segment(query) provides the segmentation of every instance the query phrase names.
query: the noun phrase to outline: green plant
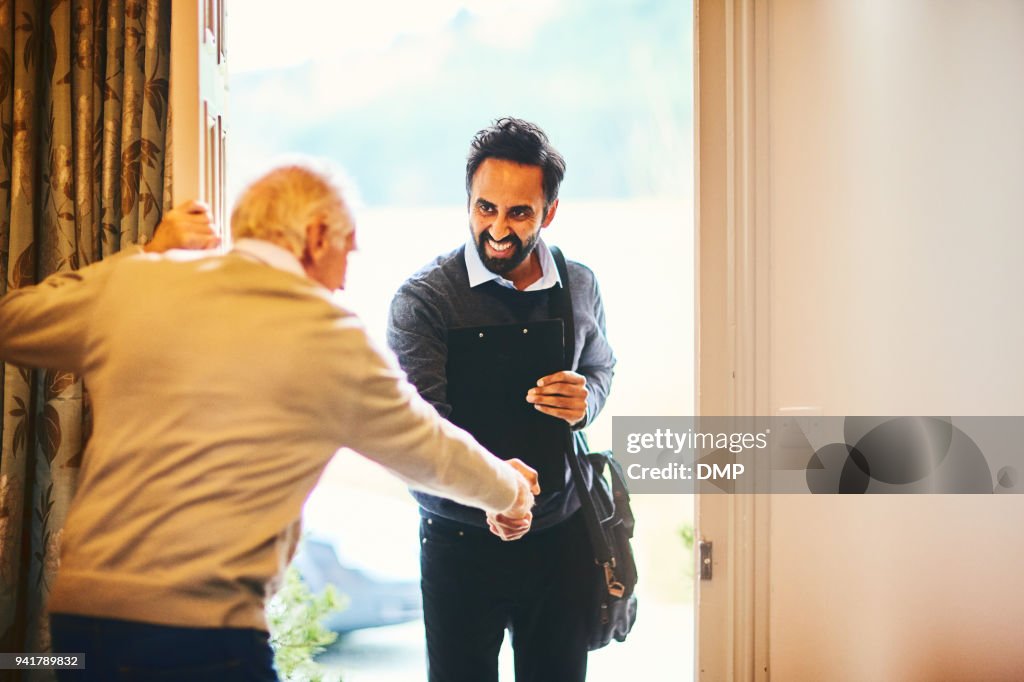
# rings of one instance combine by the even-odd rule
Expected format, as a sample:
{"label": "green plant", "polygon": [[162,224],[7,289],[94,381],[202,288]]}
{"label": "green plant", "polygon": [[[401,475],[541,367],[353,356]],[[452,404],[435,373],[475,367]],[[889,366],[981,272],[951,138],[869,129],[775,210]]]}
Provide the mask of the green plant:
{"label": "green plant", "polygon": [[679,529],[679,533],[687,552],[691,559],[686,565],[685,571],[688,578],[692,579],[694,576],[694,562],[692,559],[695,542],[695,529],[693,523],[686,523]]}
{"label": "green plant", "polygon": [[340,681],[340,677],[330,677],[313,658],[337,639],[337,634],[324,627],[322,618],[344,607],[346,600],[330,585],[319,595],[313,594],[294,567],[290,566],[286,572],[282,587],[267,604],[266,611],[275,658],[275,666],[284,682],[317,682]]}
{"label": "green plant", "polygon": [[695,529],[692,523],[685,523],[680,529],[680,535],[683,541],[684,545],[688,552],[692,552],[695,542]]}

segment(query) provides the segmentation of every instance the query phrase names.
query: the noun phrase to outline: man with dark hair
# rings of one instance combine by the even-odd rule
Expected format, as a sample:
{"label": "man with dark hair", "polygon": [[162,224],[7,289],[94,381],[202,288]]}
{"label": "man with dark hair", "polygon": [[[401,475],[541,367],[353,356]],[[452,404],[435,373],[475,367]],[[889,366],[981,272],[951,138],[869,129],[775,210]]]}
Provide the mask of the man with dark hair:
{"label": "man with dark hair", "polygon": [[[605,333],[604,311],[594,273],[579,263],[568,261],[568,282],[562,282],[554,258],[539,234],[554,220],[566,162],[537,125],[516,118],[503,118],[474,136],[467,161],[467,184],[470,239],[465,245],[439,257],[404,283],[392,302],[387,337],[410,381],[443,417],[453,413],[447,375],[450,329],[524,323],[550,318],[550,298],[557,287],[568,286],[572,298],[575,335],[573,369],[541,377],[523,399],[539,411],[579,429],[591,422],[602,408],[609,390],[615,361]],[[439,497],[414,492],[421,506],[421,567],[430,682],[485,682],[498,680],[497,658],[506,627],[511,631],[517,682],[581,682],[586,676],[587,577],[594,564],[568,467],[563,464],[565,487],[538,495],[532,517],[516,521],[497,514],[481,512]]]}

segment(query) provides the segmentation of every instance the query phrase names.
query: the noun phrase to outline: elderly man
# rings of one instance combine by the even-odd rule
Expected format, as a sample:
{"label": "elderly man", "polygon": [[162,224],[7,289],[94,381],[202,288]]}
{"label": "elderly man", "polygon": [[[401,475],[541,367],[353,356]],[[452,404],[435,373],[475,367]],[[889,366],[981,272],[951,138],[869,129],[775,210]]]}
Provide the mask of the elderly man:
{"label": "elderly man", "polygon": [[[84,377],[95,403],[95,424],[65,528],[59,573],[50,598],[54,652],[85,652],[86,680],[275,680],[263,607],[270,587],[290,559],[303,503],[333,453],[346,446],[380,463],[413,486],[493,513],[526,518],[538,490],[531,470],[519,463],[504,463],[479,446],[470,436],[441,419],[370,342],[356,317],[332,301],[331,291],[344,286],[348,253],[356,246],[353,219],[330,175],[300,164],[272,170],[244,190],[231,217],[235,248],[227,255],[199,257],[179,251],[162,255],[127,253],[72,273],[61,274],[0,299],[0,359],[23,365],[72,369]],[[216,244],[204,206],[191,204],[167,214],[148,249],[155,252],[181,245],[202,248]],[[372,523],[372,509],[365,518],[349,522]]]}

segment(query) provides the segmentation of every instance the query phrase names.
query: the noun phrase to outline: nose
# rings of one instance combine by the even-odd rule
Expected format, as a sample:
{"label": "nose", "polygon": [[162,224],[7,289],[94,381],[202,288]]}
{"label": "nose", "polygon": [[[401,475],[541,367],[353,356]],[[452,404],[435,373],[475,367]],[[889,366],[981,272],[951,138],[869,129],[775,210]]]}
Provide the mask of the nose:
{"label": "nose", "polygon": [[489,228],[489,232],[492,239],[496,241],[501,241],[511,233],[507,223],[507,220],[503,214],[499,214],[495,218],[492,224]]}

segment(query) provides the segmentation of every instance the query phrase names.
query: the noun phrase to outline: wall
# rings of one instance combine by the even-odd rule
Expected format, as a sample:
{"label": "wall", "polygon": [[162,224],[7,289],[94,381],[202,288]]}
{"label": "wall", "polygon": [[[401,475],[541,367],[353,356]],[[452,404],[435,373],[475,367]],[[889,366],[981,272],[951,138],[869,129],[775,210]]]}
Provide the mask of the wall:
{"label": "wall", "polygon": [[[1018,301],[1024,286],[1024,202],[1024,4],[1015,0],[965,2],[865,0],[836,1],[780,0],[769,5],[768,22],[769,209],[771,237],[771,407],[814,406],[833,414],[1024,414],[1024,308]],[[1020,569],[1024,564],[1024,498],[931,496],[859,498],[780,496],[771,501],[769,669],[774,680],[875,680],[1024,679],[1024,649],[1020,647],[1024,608]]]}

